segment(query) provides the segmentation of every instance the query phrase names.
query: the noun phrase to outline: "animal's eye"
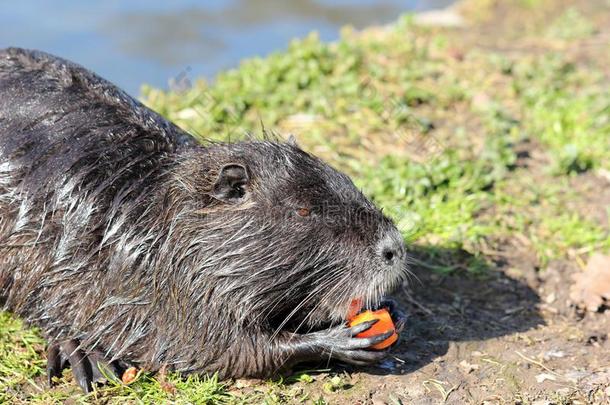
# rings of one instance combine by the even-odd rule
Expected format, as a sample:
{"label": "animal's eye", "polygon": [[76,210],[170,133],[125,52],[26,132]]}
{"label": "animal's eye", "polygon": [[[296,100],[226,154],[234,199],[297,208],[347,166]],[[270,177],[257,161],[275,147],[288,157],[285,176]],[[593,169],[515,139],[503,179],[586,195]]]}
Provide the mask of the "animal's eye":
{"label": "animal's eye", "polygon": [[296,210],[296,214],[301,217],[306,217],[310,216],[311,212],[309,208],[306,208],[302,207],[304,208],[299,208]]}

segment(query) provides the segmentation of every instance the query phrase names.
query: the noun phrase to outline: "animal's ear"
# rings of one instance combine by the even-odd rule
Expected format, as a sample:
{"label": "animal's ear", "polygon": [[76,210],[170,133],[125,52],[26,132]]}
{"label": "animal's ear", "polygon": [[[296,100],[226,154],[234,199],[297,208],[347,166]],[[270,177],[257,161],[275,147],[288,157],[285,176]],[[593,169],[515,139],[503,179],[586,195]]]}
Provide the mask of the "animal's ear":
{"label": "animal's ear", "polygon": [[220,171],[211,193],[212,197],[225,202],[237,202],[245,195],[246,191],[245,187],[250,181],[247,169],[243,165],[237,164],[228,164],[223,166]]}

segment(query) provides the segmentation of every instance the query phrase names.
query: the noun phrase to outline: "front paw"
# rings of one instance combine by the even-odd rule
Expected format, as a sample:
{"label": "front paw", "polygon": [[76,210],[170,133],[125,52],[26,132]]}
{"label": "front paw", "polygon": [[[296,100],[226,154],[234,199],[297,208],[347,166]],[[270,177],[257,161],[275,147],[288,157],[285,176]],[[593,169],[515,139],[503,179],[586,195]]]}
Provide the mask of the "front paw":
{"label": "front paw", "polygon": [[318,349],[321,358],[332,359],[359,366],[367,365],[379,362],[387,355],[386,351],[371,350],[370,347],[384,341],[392,335],[394,331],[389,331],[385,333],[368,337],[360,338],[355,336],[369,329],[378,320],[372,320],[351,327],[347,327],[342,325],[310,334],[311,344]]}

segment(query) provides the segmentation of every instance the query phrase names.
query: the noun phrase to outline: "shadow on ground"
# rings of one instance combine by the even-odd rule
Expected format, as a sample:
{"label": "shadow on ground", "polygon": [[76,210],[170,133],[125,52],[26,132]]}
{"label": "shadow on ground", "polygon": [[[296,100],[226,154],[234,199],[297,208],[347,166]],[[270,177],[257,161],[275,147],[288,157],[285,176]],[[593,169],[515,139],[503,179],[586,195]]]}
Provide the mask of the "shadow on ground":
{"label": "shadow on ground", "polygon": [[538,310],[540,299],[537,293],[522,281],[509,277],[501,271],[504,263],[491,263],[458,250],[418,247],[412,253],[415,259],[412,268],[414,275],[407,285],[395,292],[394,297],[411,316],[399,346],[394,348],[391,356],[379,366],[366,369],[368,373],[380,375],[410,373],[424,366],[435,359],[446,354],[452,342],[480,341],[526,331],[545,323]]}

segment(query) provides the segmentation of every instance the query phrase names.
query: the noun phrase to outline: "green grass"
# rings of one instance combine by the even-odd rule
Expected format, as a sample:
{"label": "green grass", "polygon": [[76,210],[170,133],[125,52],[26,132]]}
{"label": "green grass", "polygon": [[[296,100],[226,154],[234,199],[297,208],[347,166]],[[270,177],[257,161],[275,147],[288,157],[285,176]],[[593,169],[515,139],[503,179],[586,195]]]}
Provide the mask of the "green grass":
{"label": "green grass", "polygon": [[385,157],[374,167],[365,167],[357,179],[367,194],[394,218],[408,241],[415,242],[432,238],[443,247],[462,247],[465,241],[484,237],[484,232],[474,224],[476,214],[490,198],[489,190],[493,188],[495,182],[503,178],[514,161],[514,155],[509,146],[499,143],[492,137],[479,156],[461,156],[460,151],[449,149],[423,163],[414,163],[405,158],[389,155]]}
{"label": "green grass", "polygon": [[[229,398],[224,386],[214,377],[209,378],[193,376],[183,379],[172,373],[162,379],[154,379],[145,375],[140,376],[137,381],[130,385],[114,382],[94,393],[87,396],[82,395],[70,378],[62,378],[57,389],[49,390],[46,385],[45,364],[42,354],[44,343],[35,329],[24,328],[22,322],[4,312],[0,312],[0,403],[14,403],[25,402],[38,404],[63,403],[68,399],[80,402],[89,402],[103,399],[111,404],[136,403],[148,403],[153,404],[167,402],[178,398],[181,403],[212,403],[227,402]],[[179,396],[174,396],[177,391]]]}
{"label": "green grass", "polygon": [[[296,134],[299,144],[351,174],[358,185],[395,220],[407,240],[433,260],[432,270],[478,274],[486,272],[485,255],[511,240],[524,241],[543,269],[551,259],[575,257],[610,248],[608,225],[596,223],[587,216],[587,201],[570,185],[581,177],[610,167],[610,96],[607,79],[594,65],[583,63],[567,50],[595,34],[597,28],[580,10],[573,8],[558,11],[554,20],[533,40],[528,32],[511,34],[523,37],[525,51],[519,54],[470,45],[457,34],[415,27],[407,15],[391,27],[359,34],[345,28],[341,40],[331,44],[321,42],[315,34],[292,42],[286,51],[242,62],[238,68],[221,73],[212,84],[198,80],[189,91],[167,92],[145,86],[141,94],[145,103],[201,138],[235,140],[264,129]],[[54,403],[98,401],[112,403],[268,403],[297,402],[324,403],[354,390],[332,374],[259,384],[247,390],[209,378],[143,375],[129,387],[116,382],[87,397],[80,395],[67,375],[58,388],[48,391],[44,387],[43,343],[34,330],[24,329],[18,320],[0,313],[0,402]],[[510,4],[535,11],[552,6],[552,1],[516,0]],[[531,153],[542,156],[524,165],[518,156],[524,144]],[[472,0],[471,4],[485,3],[491,11],[494,1]],[[318,384],[318,394],[310,394],[308,387]],[[534,41],[531,53],[526,47]]]}
{"label": "green grass", "polygon": [[594,25],[575,8],[570,7],[558,18],[551,24],[547,31],[548,37],[553,39],[572,40],[587,38],[594,34],[596,30]]}
{"label": "green grass", "polygon": [[9,402],[14,390],[21,390],[24,386],[28,389],[38,389],[38,384],[33,380],[44,372],[45,363],[40,354],[44,342],[38,335],[34,329],[28,329],[24,328],[22,322],[13,318],[6,313],[0,312],[0,403]]}
{"label": "green grass", "polygon": [[534,59],[522,61],[516,68],[514,87],[527,119],[525,129],[549,147],[553,165],[553,169],[556,174],[565,174],[582,172],[595,168],[609,168],[610,146],[610,95],[600,73],[590,69],[586,70],[578,69],[570,60],[557,53],[551,53]]}

